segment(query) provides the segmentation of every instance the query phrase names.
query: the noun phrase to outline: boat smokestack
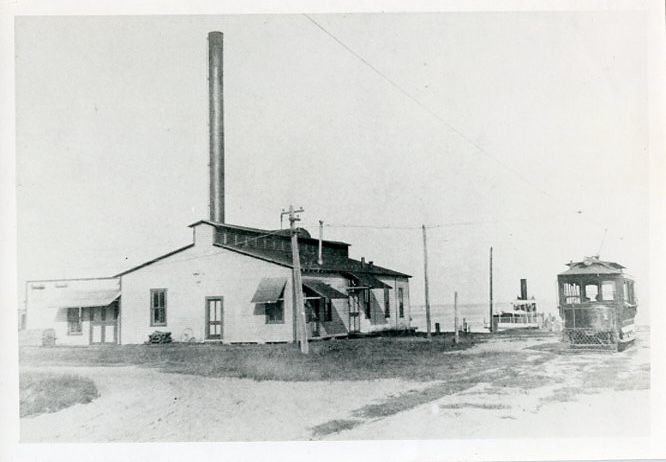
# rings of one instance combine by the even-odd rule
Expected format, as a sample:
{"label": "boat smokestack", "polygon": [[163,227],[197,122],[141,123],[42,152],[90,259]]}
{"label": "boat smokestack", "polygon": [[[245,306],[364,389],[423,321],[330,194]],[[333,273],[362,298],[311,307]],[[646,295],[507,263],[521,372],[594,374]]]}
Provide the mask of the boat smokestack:
{"label": "boat smokestack", "polygon": [[225,212],[224,208],[225,196],[224,165],[224,124],[223,101],[223,33],[215,31],[208,34],[209,50],[209,134],[210,156],[209,166],[210,178],[210,195],[209,199],[210,217],[211,222],[225,223]]}
{"label": "boat smokestack", "polygon": [[527,280],[525,279],[520,279],[521,293],[520,299],[522,300],[526,300],[528,299],[527,290]]}

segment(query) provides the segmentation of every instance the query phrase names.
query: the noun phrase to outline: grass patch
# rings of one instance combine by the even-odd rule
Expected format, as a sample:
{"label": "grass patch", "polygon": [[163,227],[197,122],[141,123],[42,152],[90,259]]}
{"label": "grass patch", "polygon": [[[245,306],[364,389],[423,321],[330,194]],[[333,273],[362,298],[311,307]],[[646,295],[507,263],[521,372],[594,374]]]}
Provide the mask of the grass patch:
{"label": "grass patch", "polygon": [[533,374],[529,372],[524,373],[520,373],[512,375],[509,373],[498,379],[493,381],[493,385],[499,387],[512,387],[524,389],[531,389],[538,388],[562,382],[563,378],[549,376],[540,374]]}
{"label": "grass patch", "polygon": [[412,390],[394,397],[392,397],[382,402],[368,405],[356,410],[353,414],[358,417],[369,418],[376,418],[385,417],[399,413],[433,401],[448,395],[456,393],[472,386],[465,382],[447,382],[438,384],[419,390]]}
{"label": "grass patch", "polygon": [[466,409],[473,408],[477,409],[494,410],[507,409],[511,407],[502,404],[480,403],[453,403],[451,404],[441,404],[439,407],[442,409]]}
{"label": "grass patch", "polygon": [[[466,349],[483,340],[483,336],[471,335],[462,337],[460,345],[453,345],[452,334],[434,337],[431,342],[419,337],[381,337],[341,340],[310,343],[310,355],[302,355],[297,347],[292,344],[254,345],[240,345],[182,344],[115,346],[96,348],[57,347],[49,349],[23,346],[20,350],[20,365],[48,365],[107,366],[132,365],[161,368],[166,372],[218,377],[236,377],[260,380],[296,381],[363,380],[390,378],[403,378],[407,380],[436,380],[448,378],[465,366],[456,355],[442,354]],[[485,360],[493,355],[482,354],[478,358]]]}
{"label": "grass patch", "polygon": [[322,437],[330,434],[337,433],[342,431],[351,429],[362,423],[362,420],[350,419],[339,419],[335,420],[332,420],[316,426],[312,428],[312,433],[314,437]]}
{"label": "grass patch", "polygon": [[99,393],[93,381],[79,376],[58,374],[30,372],[21,372],[19,376],[20,390],[20,416],[23,417],[58,411],[78,403],[86,404],[98,397]]}

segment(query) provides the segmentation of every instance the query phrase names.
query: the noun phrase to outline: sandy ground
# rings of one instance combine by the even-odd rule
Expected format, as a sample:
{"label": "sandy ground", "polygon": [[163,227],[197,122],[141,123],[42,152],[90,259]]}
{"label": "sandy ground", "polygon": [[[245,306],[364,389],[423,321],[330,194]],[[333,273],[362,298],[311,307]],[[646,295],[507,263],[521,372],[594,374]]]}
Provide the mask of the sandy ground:
{"label": "sandy ground", "polygon": [[649,345],[647,334],[643,332],[635,347],[619,353],[591,351],[569,351],[556,344],[541,344],[532,342],[497,340],[480,346],[476,351],[502,349],[509,354],[513,351],[533,351],[522,364],[511,366],[504,372],[519,378],[524,386],[514,386],[512,379],[509,386],[497,386],[497,382],[482,382],[471,388],[387,418],[370,421],[351,430],[329,435],[327,439],[350,439],[357,440],[384,439],[390,435],[400,435],[401,439],[534,438],[640,436],[649,436]]}
{"label": "sandy ground", "polygon": [[[134,367],[56,367],[38,369],[73,373],[93,378],[102,396],[89,404],[79,405],[54,413],[21,419],[21,442],[105,442],[258,441],[328,439],[391,439],[536,437],[646,435],[649,430],[649,351],[647,338],[640,339],[635,347],[620,353],[596,352],[569,352],[556,343],[556,339],[515,339],[501,337],[463,352],[449,353],[463,360],[479,357],[488,352],[502,351],[506,354],[495,369],[469,372],[485,378],[456,393],[445,395],[386,417],[366,417],[361,410],[369,404],[390,403],[443,382],[424,382],[393,379],[387,380],[343,382],[259,382],[247,379],[213,378],[162,373],[157,370]],[[322,423],[333,429],[323,433],[312,430]],[[337,425],[340,421],[354,427],[347,430]]]}
{"label": "sandy ground", "polygon": [[79,404],[55,413],[21,419],[21,442],[156,442],[296,440],[308,438],[312,427],[328,419],[342,417],[364,404],[421,384],[410,385],[400,380],[349,382],[278,382],[228,378],[209,378],[187,375],[166,374],[153,370],[135,367],[59,368],[54,367],[40,370],[70,372],[92,378],[97,385],[101,397],[86,405]]}

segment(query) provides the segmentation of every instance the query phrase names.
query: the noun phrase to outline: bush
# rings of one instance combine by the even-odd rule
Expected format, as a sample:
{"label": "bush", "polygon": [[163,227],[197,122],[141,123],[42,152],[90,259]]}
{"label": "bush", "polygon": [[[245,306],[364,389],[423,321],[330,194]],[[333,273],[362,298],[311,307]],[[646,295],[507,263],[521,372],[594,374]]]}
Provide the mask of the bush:
{"label": "bush", "polygon": [[78,403],[86,404],[99,397],[99,393],[93,381],[89,379],[74,375],[28,372],[21,372],[19,376],[20,392],[20,416],[23,417],[58,411]]}

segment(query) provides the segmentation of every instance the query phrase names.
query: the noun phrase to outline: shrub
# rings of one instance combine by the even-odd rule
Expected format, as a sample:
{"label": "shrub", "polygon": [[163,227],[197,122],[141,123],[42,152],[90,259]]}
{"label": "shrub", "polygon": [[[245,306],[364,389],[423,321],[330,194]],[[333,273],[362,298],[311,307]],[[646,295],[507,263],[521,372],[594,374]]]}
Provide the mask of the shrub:
{"label": "shrub", "polygon": [[23,417],[58,411],[78,403],[86,404],[98,397],[99,393],[93,381],[89,379],[74,375],[33,372],[21,372],[19,377],[20,385],[20,416]]}

